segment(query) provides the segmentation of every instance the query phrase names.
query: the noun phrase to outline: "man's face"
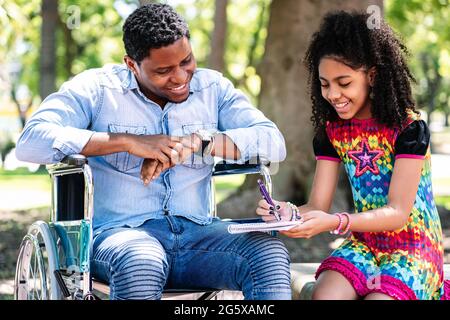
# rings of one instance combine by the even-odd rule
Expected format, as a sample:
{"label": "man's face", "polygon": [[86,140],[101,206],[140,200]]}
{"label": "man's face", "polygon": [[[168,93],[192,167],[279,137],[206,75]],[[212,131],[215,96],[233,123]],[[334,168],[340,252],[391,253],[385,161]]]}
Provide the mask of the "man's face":
{"label": "man's face", "polygon": [[188,38],[184,37],[167,46],[156,49],[150,49],[148,56],[141,61],[140,66],[128,56],[124,57],[125,62],[135,75],[141,90],[148,98],[157,103],[162,107],[169,101],[171,102],[180,103],[186,100],[189,95],[189,85],[196,67],[196,62]]}

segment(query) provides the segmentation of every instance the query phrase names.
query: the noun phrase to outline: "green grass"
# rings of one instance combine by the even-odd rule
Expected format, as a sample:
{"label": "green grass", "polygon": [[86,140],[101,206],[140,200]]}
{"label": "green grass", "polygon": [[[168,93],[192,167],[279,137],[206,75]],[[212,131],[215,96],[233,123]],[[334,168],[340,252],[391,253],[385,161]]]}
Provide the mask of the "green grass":
{"label": "green grass", "polygon": [[48,175],[35,174],[23,175],[5,175],[0,172],[0,189],[17,189],[18,192],[23,189],[46,190],[50,190],[51,184],[50,179]]}
{"label": "green grass", "polygon": [[48,174],[45,170],[41,170],[35,173],[31,173],[26,169],[21,168],[13,171],[0,170],[0,193],[3,197],[0,197],[0,210],[23,210],[48,206],[50,205],[51,180]]}
{"label": "green grass", "polygon": [[444,207],[448,210],[450,210],[450,195],[448,196],[437,196],[435,197],[435,201],[436,205]]}
{"label": "green grass", "polygon": [[225,199],[227,197],[234,191],[243,183],[245,179],[245,175],[231,175],[229,176],[222,176],[214,178],[215,179],[216,197],[216,202],[218,203]]}
{"label": "green grass", "polygon": [[450,190],[450,178],[440,178],[438,179],[434,179],[433,182],[433,188],[435,195],[435,203],[439,206],[445,207],[448,210],[450,210],[450,194],[438,195],[436,195],[436,191],[439,190]]}
{"label": "green grass", "polygon": [[[27,169],[22,168],[12,171],[7,171],[0,169],[0,194],[4,195],[8,192],[24,193],[24,197],[21,198],[21,207],[32,207],[34,203],[31,197],[27,197],[26,195],[33,192],[50,193],[51,187],[51,183],[50,178],[46,170],[42,169],[35,173],[30,173]],[[242,184],[245,179],[245,175],[231,175],[229,176],[221,176],[215,178],[216,194],[216,201],[219,202],[223,200],[238,188]],[[450,188],[450,178],[441,178],[433,180],[433,189],[436,190],[443,188],[447,189]],[[450,195],[445,195],[441,196],[436,196],[436,203],[449,209],[450,209]]]}
{"label": "green grass", "polygon": [[[7,171],[0,169],[0,194],[5,196],[0,201],[0,209],[25,209],[45,206],[47,200],[50,196],[51,186],[51,181],[49,176],[45,169],[41,170],[36,173],[31,173],[26,169],[21,168],[13,171]],[[220,202],[232,193],[239,186],[244,182],[245,175],[233,175],[231,176],[223,176],[215,178],[216,194],[216,201]],[[32,195],[40,193],[39,199]],[[6,195],[14,194],[16,197],[6,197]],[[20,203],[10,203],[13,201],[17,202],[20,201]],[[20,194],[20,199],[16,196]],[[42,200],[42,197],[47,198]]]}

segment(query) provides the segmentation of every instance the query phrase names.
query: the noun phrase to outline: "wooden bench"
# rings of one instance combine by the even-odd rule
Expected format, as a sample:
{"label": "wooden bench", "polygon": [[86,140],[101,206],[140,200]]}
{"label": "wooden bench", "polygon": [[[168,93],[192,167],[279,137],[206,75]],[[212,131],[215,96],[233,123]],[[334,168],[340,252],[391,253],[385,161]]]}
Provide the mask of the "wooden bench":
{"label": "wooden bench", "polygon": [[[320,264],[321,263],[291,263],[291,279],[292,295],[294,300],[310,300],[311,298],[315,280],[314,276],[316,271]],[[450,279],[450,264],[444,264],[444,279]]]}

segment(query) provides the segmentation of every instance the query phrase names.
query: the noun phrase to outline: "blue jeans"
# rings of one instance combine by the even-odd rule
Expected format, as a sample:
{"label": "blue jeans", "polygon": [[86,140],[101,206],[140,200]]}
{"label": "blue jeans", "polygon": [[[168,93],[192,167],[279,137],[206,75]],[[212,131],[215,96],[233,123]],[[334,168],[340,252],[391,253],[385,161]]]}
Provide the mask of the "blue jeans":
{"label": "blue jeans", "polygon": [[165,218],[149,220],[137,228],[124,227],[107,230],[99,234],[94,240],[93,249],[92,272],[93,276],[110,284],[110,299],[161,299],[163,289],[181,288],[186,289],[211,288],[220,289],[241,290],[246,300],[291,300],[290,273],[290,259],[284,244],[277,238],[264,233],[256,232],[240,234],[229,234],[227,230],[228,223],[215,218],[210,225],[202,226],[182,217],[166,216]]}

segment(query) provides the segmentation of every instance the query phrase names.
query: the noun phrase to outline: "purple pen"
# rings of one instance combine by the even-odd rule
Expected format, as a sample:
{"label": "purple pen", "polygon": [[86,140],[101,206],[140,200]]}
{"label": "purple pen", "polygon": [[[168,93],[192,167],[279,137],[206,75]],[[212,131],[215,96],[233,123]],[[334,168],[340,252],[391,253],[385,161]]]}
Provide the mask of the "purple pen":
{"label": "purple pen", "polygon": [[277,221],[280,221],[281,219],[280,215],[279,214],[276,209],[276,206],[269,194],[264,184],[261,179],[259,179],[257,180],[261,194],[266,201],[267,201],[269,205],[271,205],[274,209],[273,208],[274,215]]}

